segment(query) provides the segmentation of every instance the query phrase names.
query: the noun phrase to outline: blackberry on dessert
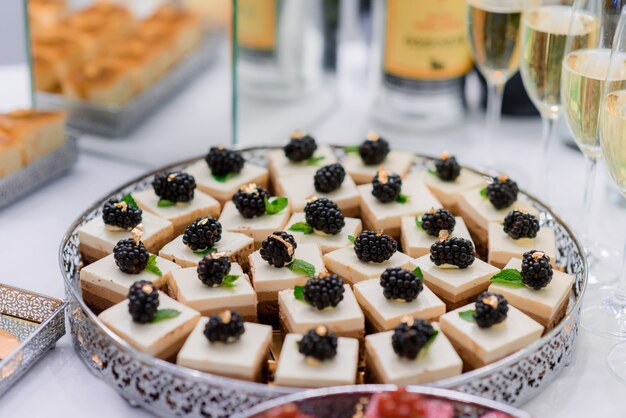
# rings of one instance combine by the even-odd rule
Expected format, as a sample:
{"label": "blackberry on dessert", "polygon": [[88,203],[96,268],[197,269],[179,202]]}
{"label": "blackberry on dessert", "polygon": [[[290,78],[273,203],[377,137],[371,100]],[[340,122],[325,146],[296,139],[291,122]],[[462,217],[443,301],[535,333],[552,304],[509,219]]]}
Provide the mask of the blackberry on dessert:
{"label": "blackberry on dessert", "polygon": [[503,223],[503,231],[513,239],[517,240],[523,238],[535,238],[540,229],[540,225],[538,219],[531,214],[522,212],[517,210],[512,210],[506,216]]}
{"label": "blackberry on dessert", "polygon": [[152,183],[155,193],[160,199],[176,203],[181,202],[190,202],[194,197],[194,192],[196,185],[194,177],[186,173],[179,171],[160,173],[155,176]]}
{"label": "blackberry on dessert", "polygon": [[308,331],[298,343],[298,348],[300,353],[307,357],[310,357],[320,361],[329,360],[333,358],[337,355],[338,340],[336,334],[324,326],[319,326]]}
{"label": "blackberry on dessert", "polygon": [[227,310],[215,315],[211,316],[205,325],[204,334],[207,339],[212,343],[218,342],[227,343],[232,343],[236,341],[245,333],[244,322],[241,316],[235,311]]}
{"label": "blackberry on dessert", "polygon": [[240,152],[234,150],[230,150],[220,145],[216,147],[211,147],[209,152],[206,156],[205,159],[213,175],[218,176],[225,176],[229,174],[239,174],[243,168],[245,161]]}
{"label": "blackberry on dessert", "polygon": [[197,269],[198,278],[206,285],[210,287],[216,287],[222,285],[224,278],[229,274],[231,267],[231,263],[228,256],[227,256],[222,253],[215,253],[213,254],[209,254],[202,259],[198,264]]}
{"label": "blackberry on dessert", "polygon": [[327,198],[311,198],[304,208],[305,219],[308,224],[316,230],[329,235],[338,235],[345,226],[345,218],[342,212],[336,203]]}
{"label": "blackberry on dessert", "polygon": [[487,197],[496,209],[503,209],[509,207],[516,201],[519,190],[517,183],[509,178],[508,176],[502,175],[503,176],[493,177],[491,183],[486,186],[486,193]]}
{"label": "blackberry on dessert", "polygon": [[475,305],[475,310],[473,317],[477,324],[481,328],[488,328],[505,320],[508,312],[508,304],[505,298],[501,295],[485,291],[478,296]]}
{"label": "blackberry on dessert", "polygon": [[473,243],[466,239],[458,237],[449,237],[447,230],[442,230],[439,235],[439,240],[433,244],[430,249],[430,259],[436,266],[444,266],[449,265],[464,269],[470,266],[475,260]]}
{"label": "blackberry on dessert", "polygon": [[301,162],[310,159],[314,154],[317,149],[317,145],[315,139],[311,136],[301,131],[297,131],[292,134],[289,142],[284,148],[285,155],[290,161],[297,162]]}
{"label": "blackberry on dessert", "polygon": [[319,310],[337,306],[343,299],[345,289],[343,281],[335,274],[330,274],[323,276],[319,276],[308,280],[303,289],[303,297],[305,301]]}
{"label": "blackberry on dessert", "polygon": [[440,231],[445,230],[451,233],[453,231],[456,224],[456,220],[452,213],[444,209],[431,209],[422,216],[421,221],[421,228],[431,236],[439,236]]}
{"label": "blackberry on dessert", "polygon": [[423,289],[423,280],[417,277],[414,272],[401,268],[387,268],[380,277],[380,284],[383,289],[383,294],[386,299],[410,302],[416,299],[419,294]]}
{"label": "blackberry on dessert", "polygon": [[521,275],[523,283],[527,286],[536,290],[544,288],[551,282],[553,275],[553,270],[550,261],[550,257],[541,251],[532,250],[523,254],[521,269]]}
{"label": "blackberry on dessert", "polygon": [[277,268],[281,268],[290,263],[293,259],[297,245],[294,236],[284,231],[276,231],[264,240],[261,245],[260,252],[261,258]]}
{"label": "blackberry on dessert", "polygon": [[410,317],[405,317],[400,324],[395,327],[392,337],[392,346],[395,352],[398,356],[414,360],[422,349],[427,344],[429,340],[436,332],[432,326],[428,322]]}
{"label": "blackberry on dessert", "polygon": [[391,258],[397,250],[398,246],[396,240],[380,231],[364,231],[355,239],[354,246],[354,250],[358,259],[365,262],[370,262],[381,263]]}
{"label": "blackberry on dessert", "polygon": [[374,177],[372,183],[372,195],[376,197],[380,202],[385,203],[396,201],[401,192],[402,184],[402,180],[399,175],[381,168]]}
{"label": "blackberry on dessert", "polygon": [[251,183],[241,187],[233,196],[232,200],[237,210],[244,218],[251,219],[251,218],[263,216],[266,212],[265,200],[269,199],[270,195],[268,191],[253,183]]}
{"label": "blackberry on dessert", "polygon": [[346,174],[345,170],[342,165],[338,163],[327,165],[317,170],[314,176],[314,186],[316,191],[322,193],[329,193],[338,189],[339,189],[345,178]]}
{"label": "blackberry on dessert", "polygon": [[141,223],[143,213],[141,209],[132,205],[126,203],[117,199],[110,199],[104,204],[103,209],[102,218],[105,225],[111,227],[128,230],[132,229]]}
{"label": "blackberry on dessert", "polygon": [[384,161],[390,151],[390,147],[388,142],[374,132],[369,132],[366,139],[358,148],[359,155],[365,165],[377,165]]}
{"label": "blackberry on dessert", "polygon": [[128,300],[129,300],[128,309],[132,317],[134,322],[144,324],[150,322],[155,315],[159,305],[159,296],[158,291],[154,285],[148,281],[144,280],[140,280],[133,283],[129,289]]}
{"label": "blackberry on dessert", "polygon": [[139,274],[147,267],[150,255],[144,245],[140,240],[141,235],[141,231],[136,228],[132,230],[133,237],[119,241],[115,246],[113,250],[114,258],[116,264],[121,271],[128,274]]}
{"label": "blackberry on dessert", "polygon": [[221,239],[222,227],[218,221],[211,217],[206,217],[202,218],[198,218],[185,229],[182,239],[184,244],[193,251],[204,250],[210,248]]}
{"label": "blackberry on dessert", "polygon": [[435,162],[435,166],[436,172],[439,178],[443,181],[450,182],[456,180],[459,176],[461,172],[461,167],[454,156],[450,156],[449,152],[443,152]]}

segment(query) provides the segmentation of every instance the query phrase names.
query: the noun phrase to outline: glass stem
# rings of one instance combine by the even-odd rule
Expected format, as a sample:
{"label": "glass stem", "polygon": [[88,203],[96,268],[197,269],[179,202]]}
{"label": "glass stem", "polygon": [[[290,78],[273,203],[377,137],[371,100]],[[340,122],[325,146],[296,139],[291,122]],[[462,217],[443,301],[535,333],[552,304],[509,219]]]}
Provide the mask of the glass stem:
{"label": "glass stem", "polygon": [[618,304],[622,306],[626,307],[626,239],[624,242],[624,248],[622,254],[622,263],[621,268],[620,275],[617,282],[615,291],[613,297],[614,301]]}
{"label": "glass stem", "polygon": [[540,197],[546,198],[548,194],[548,184],[544,181],[547,177],[547,172],[549,161],[549,152],[553,141],[556,136],[559,117],[558,113],[542,114],[542,134],[541,145],[539,150],[540,154],[539,158],[540,164],[535,175],[533,191]]}
{"label": "glass stem", "polygon": [[487,159],[485,162],[488,169],[493,169],[493,157],[496,153],[492,152],[494,144],[494,140],[500,125],[502,109],[503,97],[505,83],[501,82],[489,82],[487,87],[488,91],[487,106],[486,123],[481,157]]}
{"label": "glass stem", "polygon": [[582,204],[583,211],[579,222],[580,224],[581,237],[585,246],[588,247],[590,242],[589,231],[589,224],[588,220],[593,218],[591,215],[592,204],[593,204],[594,187],[597,169],[597,159],[585,155],[585,164],[586,168],[585,179],[585,185],[583,199],[583,206]]}

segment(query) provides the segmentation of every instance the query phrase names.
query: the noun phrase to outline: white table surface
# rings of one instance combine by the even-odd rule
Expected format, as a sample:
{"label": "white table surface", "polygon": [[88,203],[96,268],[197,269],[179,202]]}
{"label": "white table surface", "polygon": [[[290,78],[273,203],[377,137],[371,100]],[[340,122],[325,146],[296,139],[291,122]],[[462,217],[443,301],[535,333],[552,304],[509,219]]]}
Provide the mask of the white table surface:
{"label": "white table surface", "polygon": [[[170,162],[175,154],[180,158],[195,154],[218,142],[227,143],[230,130],[228,107],[225,101],[205,100],[199,90],[192,89],[184,92],[128,138],[113,143],[85,135],[84,147],[93,151],[82,154],[77,165],[65,176],[0,212],[0,281],[57,297],[64,297],[63,283],[57,261],[57,247],[68,225],[87,207],[109,190],[145,171],[155,160],[142,165],[116,161],[93,153],[94,149],[105,150],[130,148],[139,149],[151,143],[161,150],[160,158]],[[0,417],[133,417],[150,416],[146,412],[131,407],[111,388],[93,376],[75,355],[70,336],[64,336],[50,353],[46,356],[0,400]],[[556,418],[596,416],[606,418],[626,416],[626,388],[611,376],[605,364],[606,355],[616,341],[597,337],[581,329],[572,364],[542,393],[522,407],[534,416]],[[480,156],[473,151],[482,131],[482,114],[473,111],[462,126],[440,132],[413,134],[382,131],[396,146],[432,154],[448,149],[466,163],[480,162]],[[504,167],[510,166],[522,186],[529,186],[527,173],[537,169],[536,151],[539,145],[540,124],[537,119],[514,119],[506,118],[501,128],[501,136],[493,150]],[[582,155],[559,142],[554,143],[549,174],[551,182],[549,203],[573,221],[580,201],[583,175]],[[371,124],[366,115],[366,102],[360,99],[358,88],[346,83],[341,89],[342,104],[315,133],[322,141],[344,144],[359,142]],[[621,247],[626,224],[626,213],[606,198],[606,174],[601,166],[597,182],[596,213],[602,213],[593,227],[606,235],[608,245],[616,250]],[[223,61],[196,82],[210,89],[222,89],[228,79],[226,66]],[[178,151],[171,137],[177,140],[197,134],[198,130],[204,130],[202,143]],[[189,115],[189,106],[196,104],[205,110],[195,122],[180,124],[180,118]]]}

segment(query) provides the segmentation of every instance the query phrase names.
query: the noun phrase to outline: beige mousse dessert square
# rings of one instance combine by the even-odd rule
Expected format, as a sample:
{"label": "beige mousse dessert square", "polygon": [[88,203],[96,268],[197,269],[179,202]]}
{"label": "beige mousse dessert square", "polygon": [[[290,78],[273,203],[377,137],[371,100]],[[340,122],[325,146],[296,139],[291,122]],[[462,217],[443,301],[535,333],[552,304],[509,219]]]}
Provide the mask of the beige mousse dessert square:
{"label": "beige mousse dessert square", "polygon": [[360,234],[362,230],[362,224],[360,219],[347,217],[345,219],[345,225],[341,231],[335,235],[330,235],[320,231],[314,231],[306,234],[303,232],[290,229],[295,224],[306,222],[305,215],[302,211],[292,215],[287,224],[287,230],[296,238],[296,242],[301,243],[311,243],[319,245],[324,254],[352,245],[349,238],[351,236],[356,236]]}
{"label": "beige mousse dessert square", "polygon": [[500,268],[504,266],[513,258],[521,258],[526,251],[538,250],[543,252],[550,257],[550,262],[554,267],[556,258],[556,247],[554,231],[550,228],[546,227],[541,227],[535,238],[526,238],[514,239],[504,232],[502,223],[497,222],[490,222],[488,226],[488,249],[488,259],[489,263]]}
{"label": "beige mousse dessert square", "polygon": [[[221,239],[214,244],[211,250],[214,253],[224,253],[228,255],[231,261],[238,263],[244,267],[248,267],[248,258],[254,249],[254,244],[253,239],[245,234],[227,231],[222,231]],[[198,262],[209,252],[197,251],[191,250],[183,241],[183,234],[179,236],[164,246],[159,253],[160,256],[176,263],[182,267],[193,267],[198,265]]]}
{"label": "beige mousse dessert square", "polygon": [[442,204],[447,209],[456,214],[458,210],[459,199],[464,192],[480,187],[484,184],[485,180],[483,176],[468,169],[462,168],[459,176],[454,181],[445,181],[439,178],[437,174],[427,170],[421,171],[418,176]]}
{"label": "beige mousse dessert square", "polygon": [[178,316],[152,323],[150,322],[145,324],[134,322],[128,307],[129,301],[125,300],[111,307],[98,315],[99,319],[116,334],[138,350],[161,359],[168,360],[174,359],[180,349],[200,318],[200,313],[168,297],[165,293],[159,292],[159,310],[170,309],[181,312]]}
{"label": "beige mousse dessert square", "polygon": [[358,152],[348,152],[342,162],[346,171],[352,178],[356,184],[361,184],[370,183],[381,165],[391,169],[403,178],[407,175],[415,158],[415,154],[411,152],[392,150],[380,164],[370,165],[366,165],[363,161]]}
{"label": "beige mousse dessert square", "polygon": [[285,333],[298,333],[303,334],[319,325],[324,325],[340,336],[360,339],[364,337],[365,322],[363,313],[349,285],[344,285],[343,298],[337,306],[320,310],[304,301],[296,299],[293,289],[286,289],[279,292],[278,297],[280,322]]}
{"label": "beige mousse dessert square", "polygon": [[354,293],[367,319],[376,332],[384,331],[392,329],[401,323],[403,317],[408,316],[418,319],[431,321],[435,321],[446,312],[446,305],[425,285],[422,291],[418,294],[417,298],[409,302],[400,300],[388,299],[384,296],[382,287],[379,278],[359,282],[354,285]]}
{"label": "beige mousse dessert square", "polygon": [[513,306],[509,305],[506,319],[502,322],[495,324],[488,328],[480,328],[476,323],[465,320],[458,313],[475,310],[475,302],[446,313],[440,319],[440,328],[450,341],[466,364],[467,368],[472,369],[478,368],[497,361],[527,346],[540,338],[543,332],[543,326]]}
{"label": "beige mousse dessert square", "polygon": [[128,295],[129,290],[133,283],[139,280],[146,280],[151,282],[158,288],[163,288],[171,276],[172,271],[179,269],[181,267],[170,261],[160,257],[156,257],[156,265],[163,274],[160,276],[150,271],[145,270],[138,274],[129,274],[124,272],[117,266],[113,254],[111,254],[95,262],[84,267],[80,271],[80,280],[83,298],[88,305],[98,311],[103,310],[126,299]]}
{"label": "beige mousse dessert square", "polygon": [[[404,386],[414,384],[424,384],[462,374],[463,362],[443,332],[439,332],[429,346],[421,349],[415,359],[401,357],[396,354],[392,346],[392,338],[394,330],[373,334],[367,336],[365,340],[367,364],[373,379],[376,383],[393,384]],[[432,323],[433,328],[439,331],[438,323]]]}
{"label": "beige mousse dessert square", "polygon": [[464,269],[449,267],[437,266],[430,259],[430,253],[415,260],[415,264],[420,268],[423,274],[425,284],[440,298],[445,302],[448,310],[467,304],[467,303],[489,287],[491,277],[501,270],[477,258],[474,261],[471,265]]}
{"label": "beige mousse dessert square", "polygon": [[323,166],[337,162],[337,160],[330,146],[324,145],[319,145],[310,160],[299,162],[293,162],[286,157],[283,149],[276,149],[268,152],[268,166],[270,173],[270,179],[273,184],[277,183],[279,179],[295,175],[306,175],[312,179],[316,171]]}
{"label": "beige mousse dessert square", "polygon": [[244,322],[244,332],[237,341],[231,343],[211,342],[205,337],[204,330],[209,318],[203,317],[199,321],[179,352],[176,360],[176,364],[196,370],[237,379],[252,381],[259,381],[262,370],[266,361],[272,336],[272,330],[271,326],[248,322]]}
{"label": "beige mousse dessert square", "polygon": [[232,201],[230,201],[225,204],[221,214],[219,220],[224,230],[237,232],[245,234],[253,238],[255,247],[258,249],[262,241],[275,231],[282,230],[286,228],[291,212],[289,206],[275,214],[270,214],[266,213],[262,216],[250,218],[246,218],[241,215]]}
{"label": "beige mousse dessert square", "polygon": [[[100,259],[112,253],[115,246],[120,240],[131,238],[131,234],[130,230],[111,228],[104,223],[102,216],[99,216],[81,226],[78,230],[78,236],[80,243],[80,250],[84,261],[90,263]],[[152,253],[156,253],[168,242],[173,238],[174,230],[171,222],[147,212],[142,212],[142,222],[141,222],[143,234],[141,238],[147,250]]]}
{"label": "beige mousse dessert square", "polygon": [[188,167],[185,171],[194,177],[199,190],[215,198],[223,205],[232,198],[241,186],[251,183],[254,183],[261,187],[267,189],[269,176],[267,169],[250,163],[246,162],[240,173],[226,176],[222,178],[212,175],[210,168],[204,159],[202,159]]}
{"label": "beige mousse dessert square", "polygon": [[[438,241],[438,237],[430,235],[416,224],[416,219],[421,219],[421,217],[409,216],[404,216],[401,221],[401,243],[403,252],[412,257],[417,258],[430,253],[430,248],[434,243]],[[450,233],[450,237],[458,237],[466,239],[473,243],[471,236],[462,218],[460,217],[455,217],[455,222],[454,230]]]}
{"label": "beige mousse dessert square", "polygon": [[205,284],[198,277],[197,267],[184,268],[172,271],[168,284],[168,293],[178,301],[200,312],[204,317],[219,313],[227,309],[232,309],[236,311],[247,321],[257,321],[257,297],[248,277],[243,271],[240,265],[232,262],[228,275],[239,276],[231,285],[224,285],[212,287]]}
{"label": "beige mousse dessert square", "polygon": [[305,357],[298,349],[298,343],[302,338],[302,334],[288,334],[283,342],[274,379],[274,383],[279,386],[306,387],[315,388],[355,384],[356,380],[357,366],[359,354],[359,343],[357,339],[341,337],[338,338],[337,355],[330,360],[319,361]]}
{"label": "beige mousse dessert square", "polygon": [[432,208],[437,209],[442,208],[441,204],[421,181],[416,177],[418,173],[411,173],[403,181],[401,193],[407,196],[409,200],[404,203],[395,202],[383,203],[376,198],[372,193],[372,184],[366,184],[357,186],[361,197],[361,216],[365,229],[382,230],[387,234],[396,238],[400,238],[401,226],[401,218],[404,216],[416,216],[421,215]]}
{"label": "beige mousse dessert square", "polygon": [[381,263],[367,262],[360,260],[355,253],[354,246],[351,245],[331,252],[324,255],[325,264],[329,271],[338,275],[350,284],[354,284],[367,279],[378,278],[387,268],[398,267],[412,270],[414,267],[414,260],[410,257],[400,252],[396,251],[391,258]]}
{"label": "beige mousse dessert square", "polygon": [[[548,330],[553,329],[565,315],[574,278],[569,274],[553,269],[553,277],[549,284],[544,288],[537,290],[526,286],[522,287],[515,287],[506,284],[492,283],[489,288],[489,292],[494,292],[502,295],[506,298],[509,304],[514,306],[544,326]],[[512,258],[503,269],[511,269],[520,270],[522,261],[517,258]]]}
{"label": "beige mousse dessert square", "polygon": [[212,197],[198,190],[194,190],[194,198],[189,202],[179,202],[172,206],[159,207],[159,202],[160,198],[155,193],[153,189],[149,188],[138,192],[133,193],[133,197],[141,209],[164,219],[171,221],[173,225],[175,235],[182,234],[185,228],[195,220],[200,217],[212,216],[217,219],[220,213],[220,205],[218,201]]}
{"label": "beige mousse dessert square", "polygon": [[302,212],[307,203],[308,199],[314,196],[327,198],[335,202],[345,216],[358,216],[360,213],[360,202],[359,193],[356,185],[350,176],[346,176],[340,187],[332,192],[326,193],[319,192],[315,189],[313,176],[306,174],[281,177],[274,184],[277,194],[285,196],[288,198],[293,212]]}

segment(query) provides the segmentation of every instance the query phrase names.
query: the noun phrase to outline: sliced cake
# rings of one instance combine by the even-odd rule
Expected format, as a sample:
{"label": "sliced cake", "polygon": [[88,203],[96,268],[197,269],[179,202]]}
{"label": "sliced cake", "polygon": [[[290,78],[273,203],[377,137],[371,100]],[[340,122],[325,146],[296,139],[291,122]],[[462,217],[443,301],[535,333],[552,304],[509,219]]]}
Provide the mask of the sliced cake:
{"label": "sliced cake", "polygon": [[412,257],[417,258],[430,253],[430,249],[433,244],[438,241],[439,232],[444,229],[448,231],[450,236],[463,238],[473,242],[469,232],[462,218],[460,217],[453,217],[451,213],[444,209],[432,209],[421,216],[416,216],[402,217],[401,222],[401,243],[403,252]]}

